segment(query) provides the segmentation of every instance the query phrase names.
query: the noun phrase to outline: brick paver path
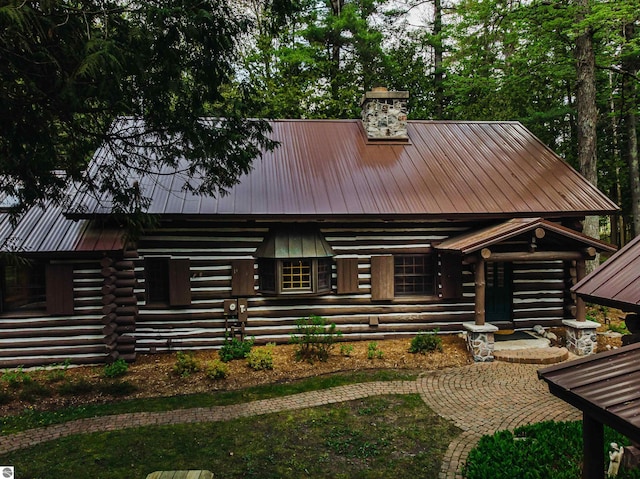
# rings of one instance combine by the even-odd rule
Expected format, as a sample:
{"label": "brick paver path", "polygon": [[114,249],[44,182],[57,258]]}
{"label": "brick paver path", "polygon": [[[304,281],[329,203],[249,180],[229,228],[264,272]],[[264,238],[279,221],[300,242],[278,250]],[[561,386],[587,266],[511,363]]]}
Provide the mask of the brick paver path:
{"label": "brick paver path", "polygon": [[563,421],[581,419],[581,412],[549,393],[547,384],[537,378],[537,371],[542,366],[533,364],[516,364],[495,361],[491,363],[478,363],[460,368],[437,371],[426,373],[418,379],[418,389],[425,402],[438,414],[453,421],[463,432],[450,444],[443,460],[442,469],[439,479],[456,479],[463,478],[460,471],[469,452],[483,435],[506,429],[512,430],[519,426],[549,420]]}
{"label": "brick paver path", "polygon": [[505,429],[512,429],[520,425],[549,420],[575,420],[581,417],[578,411],[550,394],[545,383],[537,379],[536,372],[540,365],[518,364],[494,362],[425,373],[415,381],[378,382],[355,384],[283,397],[227,406],[185,409],[162,412],[146,412],[82,419],[0,437],[0,454],[75,434],[114,430],[149,425],[211,422],[324,405],[379,395],[420,393],[425,402],[438,414],[453,421],[463,432],[449,446],[444,459],[440,479],[461,478],[460,469],[468,453],[482,435]]}

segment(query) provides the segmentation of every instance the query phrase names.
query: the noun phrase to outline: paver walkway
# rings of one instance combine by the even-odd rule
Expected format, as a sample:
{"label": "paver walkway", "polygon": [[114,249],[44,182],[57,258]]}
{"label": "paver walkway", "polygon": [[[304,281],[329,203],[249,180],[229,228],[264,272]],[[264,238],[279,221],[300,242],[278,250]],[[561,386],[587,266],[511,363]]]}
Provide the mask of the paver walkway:
{"label": "paver walkway", "polygon": [[363,383],[234,405],[176,410],[163,412],[144,412],[83,419],[0,437],[0,454],[75,434],[114,430],[149,425],[160,425],[222,421],[236,418],[318,406],[379,395],[419,393],[426,403],[438,414],[453,421],[463,432],[449,446],[444,459],[440,479],[461,478],[460,469],[468,453],[481,436],[503,429],[512,429],[518,426],[548,420],[575,420],[581,417],[579,411],[551,395],[545,383],[537,379],[538,365],[493,362],[425,373],[415,381],[399,381]]}

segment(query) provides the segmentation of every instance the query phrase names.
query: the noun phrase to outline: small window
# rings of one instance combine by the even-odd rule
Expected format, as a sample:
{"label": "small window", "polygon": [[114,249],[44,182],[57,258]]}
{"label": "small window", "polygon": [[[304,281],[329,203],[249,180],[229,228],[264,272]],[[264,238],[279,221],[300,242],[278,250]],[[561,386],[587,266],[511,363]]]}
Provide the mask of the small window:
{"label": "small window", "polygon": [[46,307],[46,292],[45,265],[42,263],[31,263],[27,264],[5,265],[2,269],[2,312],[39,311],[44,311]]}
{"label": "small window", "polygon": [[394,257],[394,292],[396,296],[435,295],[435,271],[433,257],[430,255],[398,255]]}
{"label": "small window", "polygon": [[283,259],[261,258],[259,262],[260,292],[283,295],[307,293],[312,294],[325,293],[331,291],[331,278],[332,262],[331,258],[313,258]]}

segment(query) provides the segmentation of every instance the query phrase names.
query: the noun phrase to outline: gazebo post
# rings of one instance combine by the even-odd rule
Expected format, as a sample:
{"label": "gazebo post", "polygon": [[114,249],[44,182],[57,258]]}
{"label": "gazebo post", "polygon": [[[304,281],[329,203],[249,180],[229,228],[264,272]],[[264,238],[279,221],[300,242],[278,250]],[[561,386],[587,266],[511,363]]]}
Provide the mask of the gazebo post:
{"label": "gazebo post", "polygon": [[582,479],[604,479],[605,475],[604,470],[605,463],[604,452],[604,431],[603,424],[590,416],[585,412],[583,412],[583,464]]}
{"label": "gazebo post", "polygon": [[485,261],[482,257],[481,257],[480,256],[475,264],[475,324],[478,326],[482,326],[485,324],[486,294]]}

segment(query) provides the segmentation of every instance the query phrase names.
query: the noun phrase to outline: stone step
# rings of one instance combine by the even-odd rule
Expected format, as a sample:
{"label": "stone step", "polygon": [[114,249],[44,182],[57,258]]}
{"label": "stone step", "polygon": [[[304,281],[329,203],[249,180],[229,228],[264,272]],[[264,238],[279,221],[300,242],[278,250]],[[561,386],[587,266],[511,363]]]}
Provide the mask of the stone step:
{"label": "stone step", "polygon": [[515,363],[536,364],[552,364],[564,361],[569,358],[569,353],[567,349],[563,347],[546,347],[542,348],[495,350],[493,354],[495,360],[499,361]]}

